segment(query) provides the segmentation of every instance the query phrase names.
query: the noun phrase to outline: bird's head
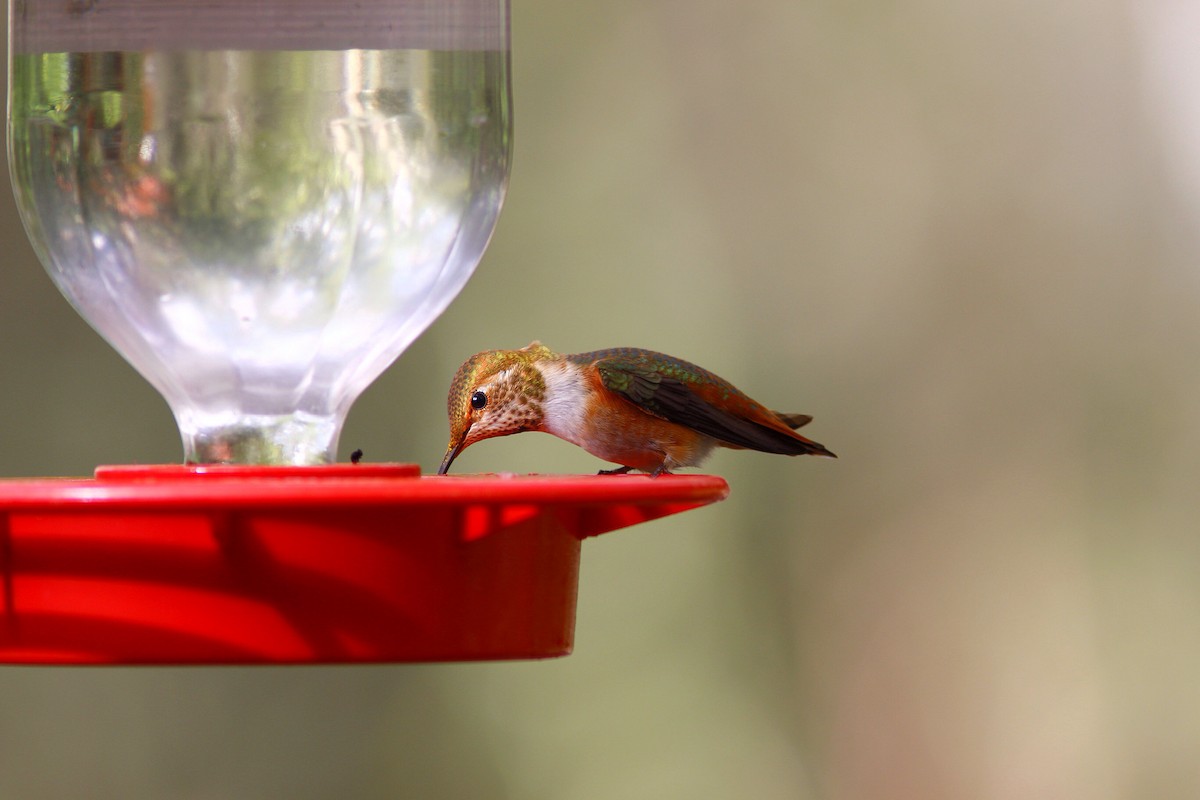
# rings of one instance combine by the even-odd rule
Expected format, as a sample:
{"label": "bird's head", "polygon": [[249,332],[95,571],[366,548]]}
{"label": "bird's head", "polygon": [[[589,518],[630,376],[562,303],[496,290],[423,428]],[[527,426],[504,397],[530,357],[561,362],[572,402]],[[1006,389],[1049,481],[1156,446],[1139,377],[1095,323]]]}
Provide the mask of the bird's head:
{"label": "bird's head", "polygon": [[540,361],[558,358],[558,354],[536,341],[519,350],[494,350],[477,353],[465,361],[454,376],[448,395],[447,406],[450,428],[450,441],[437,474],[446,474],[453,460],[470,445],[485,439],[538,429],[543,419],[543,403],[546,388],[542,374],[535,364]]}

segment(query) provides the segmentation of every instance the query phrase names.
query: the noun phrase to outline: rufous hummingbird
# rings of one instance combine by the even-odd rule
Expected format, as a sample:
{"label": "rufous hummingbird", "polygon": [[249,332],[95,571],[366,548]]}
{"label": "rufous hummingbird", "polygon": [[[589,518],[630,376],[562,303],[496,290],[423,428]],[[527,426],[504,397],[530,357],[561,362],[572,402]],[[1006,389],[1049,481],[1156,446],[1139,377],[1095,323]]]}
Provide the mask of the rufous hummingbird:
{"label": "rufous hummingbird", "polygon": [[519,350],[488,350],[469,357],[455,375],[448,394],[450,440],[437,474],[444,475],[460,452],[480,440],[528,431],[544,431],[579,446],[603,460],[622,465],[603,474],[642,470],[654,477],[682,467],[697,466],[717,446],[791,455],[837,456],[822,445],[794,432],[811,421],[811,416],[773,412],[716,375],[681,359],[639,348],[616,348],[563,356],[536,341]]}

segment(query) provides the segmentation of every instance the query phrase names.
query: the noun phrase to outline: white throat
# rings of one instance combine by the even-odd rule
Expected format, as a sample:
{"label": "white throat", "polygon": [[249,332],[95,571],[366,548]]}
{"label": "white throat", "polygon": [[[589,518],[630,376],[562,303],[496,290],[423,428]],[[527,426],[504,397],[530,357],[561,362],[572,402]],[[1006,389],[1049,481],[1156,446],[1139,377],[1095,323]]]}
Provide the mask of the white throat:
{"label": "white throat", "polygon": [[548,432],[573,443],[580,444],[585,425],[590,391],[581,369],[567,361],[543,362],[534,362],[545,380],[546,390],[543,402],[543,427]]}

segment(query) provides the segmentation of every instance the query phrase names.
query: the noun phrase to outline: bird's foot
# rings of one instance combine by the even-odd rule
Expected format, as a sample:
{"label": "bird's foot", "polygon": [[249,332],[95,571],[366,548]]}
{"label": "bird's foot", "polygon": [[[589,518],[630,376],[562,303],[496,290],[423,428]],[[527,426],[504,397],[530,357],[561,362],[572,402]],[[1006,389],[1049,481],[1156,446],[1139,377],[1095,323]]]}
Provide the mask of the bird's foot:
{"label": "bird's foot", "polygon": [[609,470],[599,470],[597,474],[600,475],[609,475],[626,474],[634,468],[626,465]]}

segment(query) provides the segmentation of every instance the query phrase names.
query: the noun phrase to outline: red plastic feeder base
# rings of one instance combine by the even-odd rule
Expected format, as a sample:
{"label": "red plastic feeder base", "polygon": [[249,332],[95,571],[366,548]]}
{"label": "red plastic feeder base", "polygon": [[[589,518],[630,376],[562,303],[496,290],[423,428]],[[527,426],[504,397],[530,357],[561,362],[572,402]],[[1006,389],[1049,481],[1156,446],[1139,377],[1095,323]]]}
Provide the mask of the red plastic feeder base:
{"label": "red plastic feeder base", "polygon": [[100,467],[94,479],[0,480],[0,662],[54,664],[246,664],[447,661],[555,657],[572,650],[581,539],[721,500],[729,493],[726,481],[714,476],[474,476],[420,477],[416,465],[357,465],[317,467]]}

